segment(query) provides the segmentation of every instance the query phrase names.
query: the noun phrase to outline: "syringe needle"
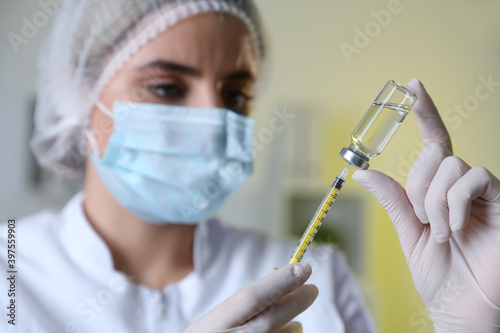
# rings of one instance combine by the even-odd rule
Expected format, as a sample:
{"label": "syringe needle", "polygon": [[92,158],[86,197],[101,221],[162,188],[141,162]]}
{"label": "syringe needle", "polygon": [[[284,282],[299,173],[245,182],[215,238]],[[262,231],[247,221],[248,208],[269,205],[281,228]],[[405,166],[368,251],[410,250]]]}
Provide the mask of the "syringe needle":
{"label": "syringe needle", "polygon": [[336,197],[338,193],[342,187],[348,173],[349,165],[346,166],[346,167],[336,178],[328,191],[309,224],[306,230],[302,236],[291,258],[289,264],[299,262],[306,251],[318,230],[322,223],[324,218],[328,212]]}
{"label": "syringe needle", "polygon": [[339,175],[338,178],[339,178],[345,181],[346,177],[348,173],[349,167],[350,165],[348,164]]}

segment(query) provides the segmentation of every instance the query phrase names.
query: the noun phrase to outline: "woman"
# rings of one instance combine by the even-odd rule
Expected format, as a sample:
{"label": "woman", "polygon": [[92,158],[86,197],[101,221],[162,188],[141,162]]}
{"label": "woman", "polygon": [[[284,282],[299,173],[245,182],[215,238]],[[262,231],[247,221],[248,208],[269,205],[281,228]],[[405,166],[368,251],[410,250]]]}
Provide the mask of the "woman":
{"label": "woman", "polygon": [[[233,229],[212,218],[226,198],[252,173],[252,144],[251,95],[262,74],[266,53],[262,28],[255,8],[250,1],[168,1],[154,0],[73,1],[64,4],[41,56],[36,125],[38,130],[31,144],[40,162],[69,178],[84,178],[84,190],[73,198],[59,215],[44,212],[17,222],[23,245],[17,253],[22,270],[17,287],[19,291],[17,329],[32,332],[298,332],[358,332],[374,332],[374,327],[343,258],[337,252],[321,247],[310,252],[322,261],[313,274],[308,264],[292,264],[270,272],[269,268],[283,266],[295,245]],[[377,196],[393,220],[418,289],[434,321],[437,331],[492,331],[498,326],[500,295],[496,282],[500,276],[496,246],[500,238],[499,181],[483,168],[471,168],[451,154],[451,142],[434,105],[417,79],[408,84],[420,99],[414,107],[426,146],[410,175],[406,191],[390,178],[374,171],[357,172],[355,178]],[[447,288],[460,291],[460,302],[446,302]],[[13,326],[2,322],[2,328],[13,330]],[[475,312],[466,306],[476,304]]]}

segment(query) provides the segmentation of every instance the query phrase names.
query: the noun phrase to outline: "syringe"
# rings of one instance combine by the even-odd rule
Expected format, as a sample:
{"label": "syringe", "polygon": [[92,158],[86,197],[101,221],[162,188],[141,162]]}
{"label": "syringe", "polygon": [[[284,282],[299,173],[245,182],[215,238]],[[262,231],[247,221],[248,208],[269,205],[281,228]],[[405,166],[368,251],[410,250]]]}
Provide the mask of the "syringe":
{"label": "syringe", "polygon": [[348,164],[341,173],[336,177],[331,186],[317,210],[304,233],[303,234],[291,258],[289,264],[299,262],[306,251],[321,225],[332,204],[335,200],[338,193],[341,189],[345,181],[349,168]]}
{"label": "syringe", "polygon": [[389,80],[384,87],[363,117],[351,135],[351,145],[347,148],[343,148],[339,155],[349,164],[335,180],[309,224],[291,258],[290,263],[299,262],[309,246],[345,181],[348,171],[349,165],[352,165],[358,169],[364,170],[369,167],[369,162],[372,157],[380,154],[386,145],[411,109],[417,98],[411,91],[392,80]]}

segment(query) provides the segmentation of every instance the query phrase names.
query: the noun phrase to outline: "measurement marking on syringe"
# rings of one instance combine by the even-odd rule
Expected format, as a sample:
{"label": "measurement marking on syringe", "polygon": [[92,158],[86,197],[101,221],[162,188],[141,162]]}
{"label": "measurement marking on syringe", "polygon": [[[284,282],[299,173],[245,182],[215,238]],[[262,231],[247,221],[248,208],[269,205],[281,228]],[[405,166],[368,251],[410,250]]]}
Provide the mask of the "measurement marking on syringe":
{"label": "measurement marking on syringe", "polygon": [[299,262],[312,241],[334,201],[344,182],[347,175],[348,170],[349,166],[347,166],[342,172],[335,180],[332,184],[327,194],[324,198],[313,217],[300,240],[296,249],[293,254],[291,258],[290,263]]}

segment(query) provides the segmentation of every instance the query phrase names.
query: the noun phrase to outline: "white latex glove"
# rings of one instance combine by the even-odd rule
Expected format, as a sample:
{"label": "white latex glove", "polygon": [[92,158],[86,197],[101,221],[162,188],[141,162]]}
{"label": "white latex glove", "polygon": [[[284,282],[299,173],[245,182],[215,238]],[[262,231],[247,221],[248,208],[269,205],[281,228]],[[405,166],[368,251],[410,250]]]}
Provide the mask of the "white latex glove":
{"label": "white latex glove", "polygon": [[308,308],[314,301],[319,293],[315,285],[303,285],[311,273],[311,266],[306,263],[295,263],[272,271],[262,278],[244,287],[210,311],[187,328],[184,333],[246,332],[273,333],[302,333],[302,327],[300,323],[290,321]]}
{"label": "white latex glove", "polygon": [[407,86],[419,98],[413,108],[425,145],[410,172],[404,190],[396,181],[384,174],[373,170],[357,171],[352,175],[355,180],[373,193],[386,210],[396,230],[416,287],[424,302],[437,332],[500,332],[500,181],[483,167],[471,167],[458,157],[452,156],[451,140],[434,104],[424,87],[417,79],[412,79]]}

